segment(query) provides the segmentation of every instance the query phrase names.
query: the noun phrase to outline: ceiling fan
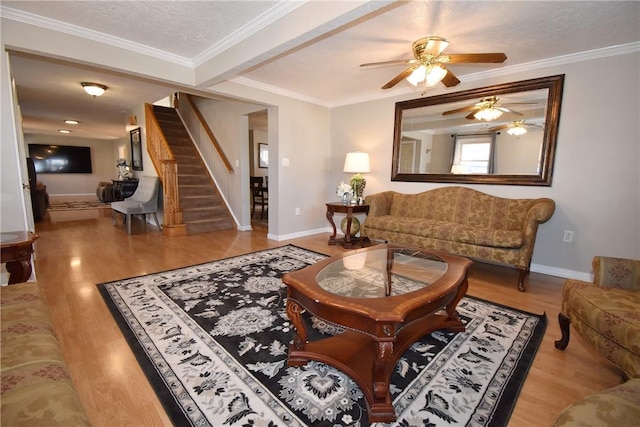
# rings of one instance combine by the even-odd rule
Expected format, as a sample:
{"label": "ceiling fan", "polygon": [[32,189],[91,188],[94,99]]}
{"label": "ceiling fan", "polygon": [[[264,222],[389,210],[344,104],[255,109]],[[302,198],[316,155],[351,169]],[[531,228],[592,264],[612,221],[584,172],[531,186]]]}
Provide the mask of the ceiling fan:
{"label": "ceiling fan", "polygon": [[529,127],[537,127],[542,128],[544,125],[540,125],[531,123],[525,123],[525,120],[515,120],[508,123],[488,129],[490,133],[491,132],[496,132],[502,130],[506,130],[510,135],[519,136],[527,133]]}
{"label": "ceiling fan", "polygon": [[382,89],[390,89],[405,78],[415,86],[423,82],[428,86],[433,86],[441,81],[445,86],[450,87],[458,85],[461,81],[443,64],[468,63],[503,63],[507,58],[504,53],[481,53],[441,55],[441,54],[449,44],[445,39],[437,36],[428,36],[415,41],[412,45],[414,59],[397,60],[360,64],[361,67],[388,65],[396,65],[409,64],[411,65],[383,86]]}
{"label": "ceiling fan", "polygon": [[488,121],[496,120],[498,118],[504,113],[508,113],[521,116],[524,114],[521,113],[506,107],[505,105],[519,105],[536,104],[534,103],[528,103],[500,104],[499,101],[501,99],[495,96],[481,98],[480,101],[472,105],[451,110],[446,111],[442,113],[445,116],[459,113],[468,112],[467,119],[474,119]]}

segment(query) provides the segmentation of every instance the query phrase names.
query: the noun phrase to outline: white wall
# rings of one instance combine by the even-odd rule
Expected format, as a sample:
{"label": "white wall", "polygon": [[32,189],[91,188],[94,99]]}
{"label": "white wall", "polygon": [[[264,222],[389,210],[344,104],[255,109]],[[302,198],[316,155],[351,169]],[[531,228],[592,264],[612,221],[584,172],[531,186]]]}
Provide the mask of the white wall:
{"label": "white wall", "polygon": [[[503,197],[548,197],[556,201],[556,211],[552,219],[539,228],[533,260],[532,270],[567,277],[589,278],[592,257],[597,254],[635,258],[640,258],[640,131],[637,120],[640,116],[639,53],[624,55],[553,67],[459,86],[460,90],[565,73],[564,90],[552,187],[484,185],[467,185],[477,190]],[[367,194],[390,189],[410,194],[442,186],[437,183],[390,182],[395,102],[411,98],[403,97],[370,102],[332,109],[331,182],[336,183],[345,178],[341,168],[345,153],[356,149],[370,153],[372,173],[367,175]],[[570,244],[562,242],[563,230],[575,230],[574,242]],[[614,77],[603,80],[601,69],[613,70]],[[333,197],[332,186],[328,185],[325,198]],[[426,96],[440,94],[437,89]]]}
{"label": "white wall", "polygon": [[26,145],[31,144],[82,146],[90,147],[91,151],[92,169],[92,174],[72,174],[38,173],[36,179],[46,185],[49,196],[66,195],[95,195],[98,183],[102,181],[110,181],[117,178],[116,160],[117,152],[115,148],[120,141],[100,140],[51,135],[33,134],[25,134],[25,150],[28,154]]}

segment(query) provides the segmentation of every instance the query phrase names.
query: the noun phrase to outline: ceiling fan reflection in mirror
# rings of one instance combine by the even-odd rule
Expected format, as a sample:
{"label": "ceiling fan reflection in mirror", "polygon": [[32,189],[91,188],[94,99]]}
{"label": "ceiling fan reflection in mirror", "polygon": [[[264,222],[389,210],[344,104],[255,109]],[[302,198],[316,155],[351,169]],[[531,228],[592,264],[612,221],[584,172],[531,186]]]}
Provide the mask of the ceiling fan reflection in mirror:
{"label": "ceiling fan reflection in mirror", "polygon": [[472,105],[443,112],[443,116],[469,112],[465,117],[472,120],[492,121],[497,119],[504,113],[509,113],[515,115],[522,116],[522,113],[506,107],[506,105],[535,105],[535,102],[525,102],[506,104],[499,103],[500,98],[494,96],[483,98],[480,101]]}
{"label": "ceiling fan reflection in mirror", "polygon": [[489,129],[489,132],[497,132],[502,130],[506,130],[509,135],[515,136],[519,136],[523,135],[527,132],[529,127],[536,128],[543,128],[543,125],[532,123],[526,123],[525,120],[515,120],[506,124],[494,127]]}
{"label": "ceiling fan reflection in mirror", "polygon": [[442,53],[449,44],[445,39],[437,36],[428,36],[413,42],[412,47],[414,59],[397,60],[360,64],[361,67],[392,65],[404,65],[409,64],[410,66],[384,85],[381,89],[388,89],[393,87],[405,78],[415,86],[424,83],[425,87],[433,86],[441,82],[449,88],[457,85],[461,82],[444,64],[469,63],[503,63],[507,58],[504,53],[485,53],[453,54],[443,55]]}

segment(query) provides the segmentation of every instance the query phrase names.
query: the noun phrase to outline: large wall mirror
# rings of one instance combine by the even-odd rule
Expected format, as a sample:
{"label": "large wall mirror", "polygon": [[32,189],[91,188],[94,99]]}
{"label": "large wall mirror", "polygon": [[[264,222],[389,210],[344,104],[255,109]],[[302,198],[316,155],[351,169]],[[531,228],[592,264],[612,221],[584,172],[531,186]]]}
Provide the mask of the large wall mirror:
{"label": "large wall mirror", "polygon": [[396,103],[392,168],[392,181],[444,182],[548,186],[551,184],[562,96],[564,75],[552,76],[481,88]]}

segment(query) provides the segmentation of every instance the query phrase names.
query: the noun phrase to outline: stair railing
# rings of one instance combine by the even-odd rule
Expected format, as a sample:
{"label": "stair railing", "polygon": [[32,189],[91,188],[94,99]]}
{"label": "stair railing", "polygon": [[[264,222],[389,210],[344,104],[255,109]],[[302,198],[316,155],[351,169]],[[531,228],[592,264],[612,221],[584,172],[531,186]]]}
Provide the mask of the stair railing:
{"label": "stair railing", "polygon": [[199,109],[195,104],[190,94],[184,93],[180,93],[180,95],[185,97],[187,101],[211,142],[215,148],[220,158],[224,164],[227,170],[231,174],[235,173],[232,165],[228,159],[219,143]]}
{"label": "stair railing", "polygon": [[152,105],[147,103],[145,107],[146,136],[147,150],[162,183],[163,193],[163,207],[164,211],[163,232],[169,234],[186,234],[186,228],[183,222],[179,200],[177,166],[177,163],[155,116]]}

